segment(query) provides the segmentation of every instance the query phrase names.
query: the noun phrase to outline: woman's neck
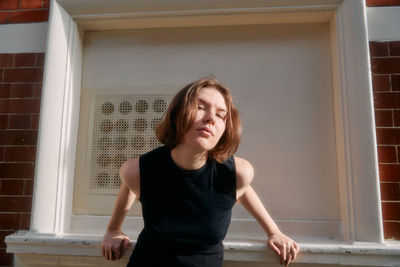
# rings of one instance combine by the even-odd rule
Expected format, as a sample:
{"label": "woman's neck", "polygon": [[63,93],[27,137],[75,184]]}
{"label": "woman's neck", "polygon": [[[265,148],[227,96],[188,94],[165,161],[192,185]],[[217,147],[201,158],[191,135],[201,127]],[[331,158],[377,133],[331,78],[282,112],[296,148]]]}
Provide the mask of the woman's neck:
{"label": "woman's neck", "polygon": [[205,151],[198,152],[187,146],[180,144],[179,145],[172,149],[171,152],[171,156],[175,164],[180,168],[186,170],[195,170],[199,169],[204,165],[207,160],[207,152]]}

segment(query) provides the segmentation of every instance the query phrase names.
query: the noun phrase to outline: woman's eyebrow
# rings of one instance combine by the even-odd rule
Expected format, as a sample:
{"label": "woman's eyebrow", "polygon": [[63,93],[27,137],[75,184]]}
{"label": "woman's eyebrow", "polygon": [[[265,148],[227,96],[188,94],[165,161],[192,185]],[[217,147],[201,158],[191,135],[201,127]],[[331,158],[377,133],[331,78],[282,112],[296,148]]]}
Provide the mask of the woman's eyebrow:
{"label": "woman's eyebrow", "polygon": [[[209,106],[210,106],[210,103],[205,100],[204,100],[200,98],[198,99],[199,103]],[[217,106],[216,110],[217,108],[217,111],[228,113],[226,112],[228,111],[224,108]]]}

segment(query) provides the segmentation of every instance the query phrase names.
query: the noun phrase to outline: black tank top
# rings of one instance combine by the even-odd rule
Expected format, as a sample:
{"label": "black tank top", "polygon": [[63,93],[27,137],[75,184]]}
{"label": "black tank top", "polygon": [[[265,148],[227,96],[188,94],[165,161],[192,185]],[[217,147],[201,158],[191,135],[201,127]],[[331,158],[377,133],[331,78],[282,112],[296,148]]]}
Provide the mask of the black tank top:
{"label": "black tank top", "polygon": [[[233,157],[229,158],[222,164],[210,159],[199,169],[189,171],[180,169],[172,160],[170,149],[164,146],[142,155],[139,160],[140,170],[140,199],[144,222],[144,227],[138,239],[131,261],[141,261],[140,257],[144,257],[149,252],[154,260],[157,250],[177,255],[194,253],[208,255],[219,255],[223,253],[222,241],[226,235],[230,222],[232,208],[236,200],[236,171]],[[175,262],[174,266],[186,266]]]}

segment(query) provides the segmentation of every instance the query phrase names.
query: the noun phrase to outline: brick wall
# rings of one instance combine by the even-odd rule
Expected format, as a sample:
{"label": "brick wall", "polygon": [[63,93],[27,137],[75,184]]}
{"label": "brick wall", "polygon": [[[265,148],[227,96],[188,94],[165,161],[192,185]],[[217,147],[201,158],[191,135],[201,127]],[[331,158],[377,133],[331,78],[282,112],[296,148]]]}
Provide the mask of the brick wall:
{"label": "brick wall", "polygon": [[374,97],[374,102],[378,150],[378,154],[381,194],[385,238],[393,238],[400,239],[400,127],[400,41],[395,42],[370,42],[370,49]]}
{"label": "brick wall", "polygon": [[388,6],[400,6],[400,0],[366,0],[366,5],[370,7]]}
{"label": "brick wall", "polygon": [[0,24],[17,23],[43,22],[48,20],[49,10],[49,0],[0,0]]}
{"label": "brick wall", "polygon": [[29,230],[32,200],[33,183],[39,113],[43,71],[44,53],[21,53],[17,54],[0,54],[0,265],[10,264],[13,256],[5,253],[4,237],[18,230]]}

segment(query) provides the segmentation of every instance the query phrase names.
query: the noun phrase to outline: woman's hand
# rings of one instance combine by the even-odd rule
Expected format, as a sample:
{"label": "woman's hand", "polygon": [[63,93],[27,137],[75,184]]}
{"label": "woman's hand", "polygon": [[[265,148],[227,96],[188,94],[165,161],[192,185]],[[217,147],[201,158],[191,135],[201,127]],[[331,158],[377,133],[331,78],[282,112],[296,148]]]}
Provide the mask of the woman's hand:
{"label": "woman's hand", "polygon": [[281,265],[283,264],[287,266],[290,262],[295,260],[296,256],[299,251],[299,247],[296,242],[282,233],[278,232],[270,235],[269,234],[267,243],[269,248],[273,251],[279,256]]}
{"label": "woman's hand", "polygon": [[116,260],[120,259],[123,253],[123,250],[129,247],[130,245],[130,240],[128,236],[120,231],[107,231],[104,236],[102,242],[101,246],[102,248],[102,256],[109,260]]}

